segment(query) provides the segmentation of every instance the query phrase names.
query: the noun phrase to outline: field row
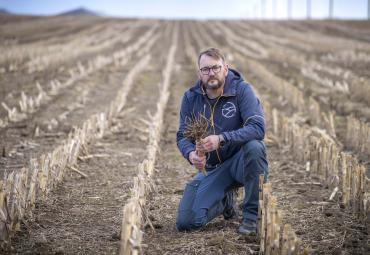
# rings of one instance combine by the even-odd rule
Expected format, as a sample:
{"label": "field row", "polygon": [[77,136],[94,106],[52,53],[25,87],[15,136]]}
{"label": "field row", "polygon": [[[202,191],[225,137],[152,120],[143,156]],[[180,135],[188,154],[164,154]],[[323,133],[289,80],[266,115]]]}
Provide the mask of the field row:
{"label": "field row", "polygon": [[[67,169],[74,171],[79,172],[75,167],[78,158],[90,157],[87,153],[86,146],[92,143],[97,139],[101,138],[124,107],[135,77],[145,69],[150,59],[150,55],[147,55],[136,63],[127,75],[122,87],[119,91],[115,93],[116,97],[103,112],[94,114],[68,134],[68,138],[62,142],[49,153],[43,154],[38,158],[30,158],[30,167],[26,166],[17,172],[13,171],[5,175],[4,182],[1,182],[1,209],[4,217],[1,228],[1,240],[8,240],[20,227],[19,223],[28,212],[34,208],[36,202],[45,197],[56,185],[62,181]],[[153,39],[157,41],[158,37],[152,37],[152,40],[147,40],[144,36],[145,43],[140,54],[145,54],[149,52],[153,45]],[[137,49],[142,43],[122,50],[119,56],[129,58],[124,54],[129,54]]]}

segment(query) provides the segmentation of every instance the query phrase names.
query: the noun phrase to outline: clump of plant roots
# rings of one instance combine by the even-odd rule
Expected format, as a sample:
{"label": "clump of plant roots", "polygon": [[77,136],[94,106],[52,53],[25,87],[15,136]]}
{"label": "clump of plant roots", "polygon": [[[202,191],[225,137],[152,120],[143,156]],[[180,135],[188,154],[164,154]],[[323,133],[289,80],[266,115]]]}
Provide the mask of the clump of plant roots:
{"label": "clump of plant roots", "polygon": [[[196,117],[194,114],[190,117],[186,117],[185,122],[185,129],[184,133],[185,137],[196,142],[196,145],[200,144],[202,139],[206,137],[208,133],[208,129],[209,123],[208,119],[202,114],[198,114]],[[196,152],[199,157],[202,157],[206,154],[202,151],[196,150]],[[206,172],[204,168],[200,171],[202,171],[203,175],[206,175]]]}

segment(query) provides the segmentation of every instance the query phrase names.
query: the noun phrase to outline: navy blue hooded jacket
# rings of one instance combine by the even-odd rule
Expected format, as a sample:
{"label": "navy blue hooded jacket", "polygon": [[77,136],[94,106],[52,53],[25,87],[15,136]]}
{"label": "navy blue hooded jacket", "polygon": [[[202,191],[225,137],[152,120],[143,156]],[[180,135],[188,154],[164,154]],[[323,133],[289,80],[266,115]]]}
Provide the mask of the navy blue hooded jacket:
{"label": "navy blue hooded jacket", "polygon": [[206,169],[211,170],[240,150],[242,145],[252,140],[263,140],[265,133],[265,124],[263,112],[260,102],[256,97],[250,85],[246,83],[240,74],[236,71],[229,68],[229,71],[225,79],[224,90],[222,94],[217,101],[212,104],[208,98],[202,86],[202,82],[198,80],[195,86],[186,91],[183,97],[181,107],[179,129],[177,133],[177,145],[183,156],[188,160],[190,152],[195,150],[195,142],[185,137],[184,132],[186,125],[185,120],[193,115],[203,114],[209,121],[209,126],[208,135],[215,134],[222,134],[226,141],[225,145],[213,152],[207,153]]}

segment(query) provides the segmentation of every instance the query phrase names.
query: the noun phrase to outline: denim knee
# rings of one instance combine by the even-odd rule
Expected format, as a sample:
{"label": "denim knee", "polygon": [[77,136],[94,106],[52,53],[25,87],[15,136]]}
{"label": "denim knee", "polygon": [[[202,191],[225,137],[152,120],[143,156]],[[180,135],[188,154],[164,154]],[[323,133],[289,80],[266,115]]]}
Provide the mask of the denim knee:
{"label": "denim knee", "polygon": [[254,159],[258,159],[261,157],[266,157],[266,154],[265,147],[262,141],[256,140],[252,140],[243,145],[243,150],[246,157]]}
{"label": "denim knee", "polygon": [[201,218],[197,218],[193,212],[179,212],[176,221],[176,226],[179,231],[187,231],[196,230],[200,228],[206,224],[207,223],[206,218],[202,217]]}
{"label": "denim knee", "polygon": [[202,226],[196,218],[195,212],[193,211],[194,201],[196,197],[197,191],[201,181],[196,179],[191,181],[186,185],[183,195],[183,196],[180,202],[178,210],[176,222],[176,226],[179,231],[191,230],[196,229]]}
{"label": "denim knee", "polygon": [[177,216],[176,222],[176,226],[179,231],[182,231],[191,230],[192,228],[193,219],[194,217],[192,212],[179,212]]}
{"label": "denim knee", "polygon": [[262,141],[256,140],[252,140],[242,146],[244,147],[243,148],[245,163],[246,170],[248,171],[248,175],[252,174],[252,176],[258,175],[261,174],[265,174],[265,178],[267,181],[268,175],[268,166],[266,154],[266,150],[265,146]]}

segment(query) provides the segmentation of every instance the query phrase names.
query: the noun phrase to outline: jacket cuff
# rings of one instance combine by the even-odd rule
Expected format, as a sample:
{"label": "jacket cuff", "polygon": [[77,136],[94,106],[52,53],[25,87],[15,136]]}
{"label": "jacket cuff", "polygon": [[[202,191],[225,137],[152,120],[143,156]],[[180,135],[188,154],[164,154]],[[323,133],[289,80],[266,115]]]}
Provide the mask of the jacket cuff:
{"label": "jacket cuff", "polygon": [[220,134],[224,137],[225,143],[227,143],[231,141],[231,137],[229,133],[227,132],[223,132]]}
{"label": "jacket cuff", "polygon": [[185,158],[185,160],[186,158],[191,165],[193,164],[190,162],[189,156],[192,151],[195,151],[195,147],[193,148],[189,148],[185,151],[183,155]]}

